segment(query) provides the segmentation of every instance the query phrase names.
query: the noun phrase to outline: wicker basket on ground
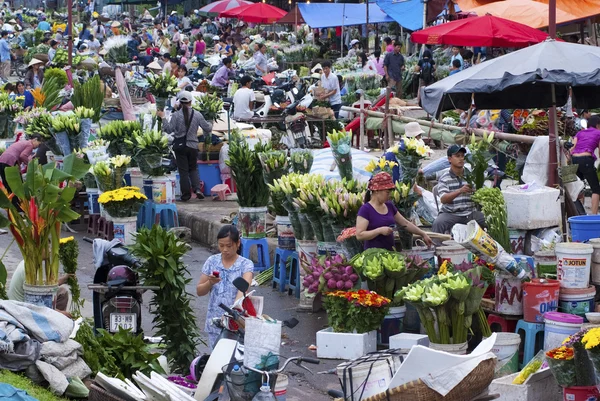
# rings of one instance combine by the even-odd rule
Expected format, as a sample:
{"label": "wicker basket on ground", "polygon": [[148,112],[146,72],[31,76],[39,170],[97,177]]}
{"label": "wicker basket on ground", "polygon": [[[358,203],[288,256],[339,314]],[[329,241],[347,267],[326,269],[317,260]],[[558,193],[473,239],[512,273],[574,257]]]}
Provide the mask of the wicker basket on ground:
{"label": "wicker basket on ground", "polygon": [[88,401],[127,401],[105,390],[99,385],[95,383],[92,383],[89,390]]}
{"label": "wicker basket on ground", "polygon": [[455,387],[445,396],[443,396],[431,389],[421,380],[415,380],[400,386],[364,399],[363,401],[468,401],[473,399],[482,393],[490,384],[494,378],[494,371],[496,363],[496,359],[492,358],[483,361],[474,369]]}

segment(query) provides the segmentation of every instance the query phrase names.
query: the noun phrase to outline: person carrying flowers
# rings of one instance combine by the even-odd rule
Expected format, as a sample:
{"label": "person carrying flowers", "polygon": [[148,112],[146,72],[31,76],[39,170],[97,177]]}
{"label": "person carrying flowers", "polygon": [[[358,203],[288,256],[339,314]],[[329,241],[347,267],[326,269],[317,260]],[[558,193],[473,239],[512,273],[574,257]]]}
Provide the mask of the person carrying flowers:
{"label": "person carrying flowers", "polygon": [[424,242],[429,246],[433,245],[432,241],[426,233],[403,217],[398,210],[390,200],[390,191],[395,188],[391,175],[385,172],[381,172],[373,176],[369,183],[363,206],[359,209],[356,226],[356,238],[361,241],[364,241],[364,249],[381,248],[389,250],[394,250],[395,241],[393,232],[396,225],[403,227],[410,233],[421,236]]}

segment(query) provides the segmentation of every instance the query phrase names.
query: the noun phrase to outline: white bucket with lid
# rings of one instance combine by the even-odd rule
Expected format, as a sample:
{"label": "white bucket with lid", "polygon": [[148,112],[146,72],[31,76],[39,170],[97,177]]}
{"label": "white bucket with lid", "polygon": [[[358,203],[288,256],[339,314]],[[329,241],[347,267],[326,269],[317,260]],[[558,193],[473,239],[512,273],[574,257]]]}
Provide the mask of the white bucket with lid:
{"label": "white bucket with lid", "polygon": [[518,355],[521,338],[519,334],[513,333],[496,333],[496,341],[491,351],[497,356],[497,363],[495,369],[495,378],[501,377],[515,373],[518,371]]}
{"label": "white bucket with lid", "polygon": [[557,260],[557,274],[561,288],[587,288],[589,284],[592,255],[594,249],[592,245],[580,243],[557,243],[555,249]]}
{"label": "white bucket with lid", "polygon": [[341,382],[346,395],[346,400],[360,401],[374,395],[385,391],[388,387],[394,374],[400,366],[396,359],[391,354],[383,353],[375,353],[347,362],[341,364],[337,366],[337,376]]}

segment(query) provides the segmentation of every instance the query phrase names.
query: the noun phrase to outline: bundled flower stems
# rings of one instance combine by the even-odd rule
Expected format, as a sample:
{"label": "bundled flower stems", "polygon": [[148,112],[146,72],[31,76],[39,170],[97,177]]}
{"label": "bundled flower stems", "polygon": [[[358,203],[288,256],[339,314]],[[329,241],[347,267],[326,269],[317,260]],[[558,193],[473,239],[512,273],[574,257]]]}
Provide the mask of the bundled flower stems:
{"label": "bundled flower stems", "polygon": [[344,130],[333,130],[328,134],[327,138],[332,150],[332,151],[341,179],[351,180],[353,178],[351,145],[352,136],[351,132],[349,133]]}

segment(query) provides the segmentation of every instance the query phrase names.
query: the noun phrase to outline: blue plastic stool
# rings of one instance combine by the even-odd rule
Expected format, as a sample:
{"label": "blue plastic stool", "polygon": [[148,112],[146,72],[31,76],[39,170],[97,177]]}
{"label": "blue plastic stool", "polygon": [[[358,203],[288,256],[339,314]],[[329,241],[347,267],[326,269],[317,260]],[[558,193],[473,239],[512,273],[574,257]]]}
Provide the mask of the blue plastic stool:
{"label": "blue plastic stool", "polygon": [[242,256],[250,260],[250,250],[253,246],[257,246],[257,263],[254,264],[254,271],[263,271],[271,267],[270,260],[268,243],[266,238],[252,239],[254,238],[241,238],[242,250]]}
{"label": "blue plastic stool", "polygon": [[301,267],[299,258],[297,252],[293,252],[291,261],[291,265],[289,277],[288,290],[288,295],[292,295],[292,292],[296,298],[300,298],[301,284],[302,286],[300,275],[300,271]]}
{"label": "blue plastic stool", "polygon": [[272,287],[275,288],[279,283],[279,288],[280,292],[284,292],[287,284],[289,283],[289,278],[287,270],[287,261],[295,252],[291,250],[282,249],[278,247],[275,253],[273,268],[273,276]]}
{"label": "blue plastic stool", "polygon": [[[527,322],[522,319],[518,321],[515,332],[516,333],[521,335],[521,344],[523,351],[523,359],[520,365],[521,370],[534,356],[537,352],[543,348],[543,337],[545,326],[544,324]],[[540,333],[542,338],[538,338]]]}
{"label": "blue plastic stool", "polygon": [[151,229],[153,224],[153,201],[147,199],[140,208],[138,212],[137,227],[139,229],[145,227]]}
{"label": "blue plastic stool", "polygon": [[152,210],[153,220],[153,224],[160,224],[163,228],[168,229],[175,227],[179,227],[178,214],[176,204],[160,204],[154,203]]}

